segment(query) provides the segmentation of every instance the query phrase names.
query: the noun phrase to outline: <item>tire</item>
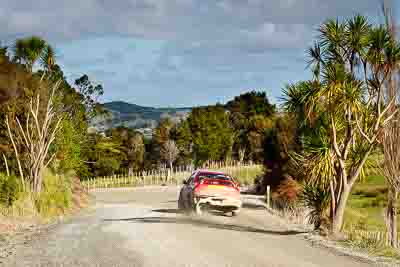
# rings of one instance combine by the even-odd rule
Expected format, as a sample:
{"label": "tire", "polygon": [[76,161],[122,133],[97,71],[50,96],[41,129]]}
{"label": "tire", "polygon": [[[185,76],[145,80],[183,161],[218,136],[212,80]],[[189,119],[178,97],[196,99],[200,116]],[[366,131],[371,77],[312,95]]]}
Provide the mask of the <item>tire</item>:
{"label": "tire", "polygon": [[178,204],[178,209],[183,211],[185,210],[185,206],[183,202],[183,200],[181,194],[179,195]]}
{"label": "tire", "polygon": [[231,212],[232,216],[232,217],[236,217],[239,213],[239,210],[235,210]]}
{"label": "tire", "polygon": [[203,213],[202,209],[201,204],[197,203],[199,204],[196,204],[195,209],[195,214],[199,216],[201,216]]}
{"label": "tire", "polygon": [[178,209],[180,210],[184,210],[184,207],[180,198],[178,200]]}

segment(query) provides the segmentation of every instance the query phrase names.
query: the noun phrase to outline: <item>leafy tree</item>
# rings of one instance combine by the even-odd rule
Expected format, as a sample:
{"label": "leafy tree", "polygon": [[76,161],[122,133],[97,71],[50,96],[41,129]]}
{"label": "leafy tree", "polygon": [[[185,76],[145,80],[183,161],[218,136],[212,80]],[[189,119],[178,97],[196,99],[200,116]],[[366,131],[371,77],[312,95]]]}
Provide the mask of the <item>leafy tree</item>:
{"label": "leafy tree", "polygon": [[145,151],[144,138],[142,134],[136,132],[134,135],[129,138],[128,143],[128,160],[129,164],[128,165],[130,172],[134,171],[138,171],[142,169],[144,158]]}
{"label": "leafy tree", "polygon": [[55,55],[54,50],[45,40],[37,36],[33,36],[21,39],[17,39],[15,43],[13,48],[14,60],[17,62],[25,65],[27,70],[32,73],[34,64],[39,61],[41,66],[46,70],[50,70],[54,64],[55,60]]}
{"label": "leafy tree", "polygon": [[267,97],[265,92],[251,91],[240,95],[236,97],[232,100],[227,103],[226,107],[230,112],[234,113],[238,113],[248,117],[253,117],[251,116],[258,115],[271,116],[275,111],[275,106],[270,103]]}
{"label": "leafy tree", "polygon": [[154,130],[153,134],[153,138],[157,145],[162,145],[167,142],[170,138],[171,130],[173,129],[174,125],[174,124],[171,119],[167,117],[167,118],[162,119],[158,125]]}
{"label": "leafy tree", "polygon": [[209,106],[211,107],[198,108],[194,108],[189,116],[188,121],[191,129],[193,145],[193,151],[196,163],[200,163],[209,160],[224,160],[231,155],[233,143],[233,130],[230,125],[229,120],[229,116],[223,106]]}
{"label": "leafy tree", "polygon": [[263,149],[265,138],[264,133],[265,129],[273,127],[273,119],[275,112],[275,106],[270,103],[266,96],[266,92],[260,92],[252,91],[236,97],[225,105],[226,109],[230,111],[229,115],[230,123],[234,131],[234,149],[237,154],[237,157],[240,158],[239,152],[243,151],[247,151],[247,159],[251,159],[258,162],[263,162]]}
{"label": "leafy tree", "polygon": [[96,161],[94,166],[95,168],[95,175],[99,176],[103,176],[112,175],[120,169],[121,162],[119,159],[112,157],[106,156],[108,157],[103,157],[99,159]]}
{"label": "leafy tree", "polygon": [[161,159],[162,159],[161,150],[165,143],[166,144],[172,138],[171,134],[174,127],[175,126],[171,119],[167,117],[161,120],[158,125],[153,131],[152,142],[152,154],[150,159],[151,161],[156,163],[160,163]]}
{"label": "leafy tree", "polygon": [[177,157],[179,153],[179,149],[177,148],[176,143],[172,140],[170,140],[166,142],[161,149],[161,155],[163,159],[167,162],[169,166],[171,171],[173,170],[173,164],[176,160]]}
{"label": "leafy tree", "polygon": [[118,127],[110,130],[107,134],[112,138],[113,142],[121,144],[120,145],[121,152],[124,154],[124,159],[121,165],[121,169],[128,170],[128,173],[131,174],[135,171],[138,171],[142,169],[143,165],[145,151],[144,138],[142,134],[131,129],[123,127]]}
{"label": "leafy tree", "polygon": [[83,99],[83,102],[86,107],[87,113],[89,118],[92,118],[101,113],[104,111],[101,107],[98,102],[98,98],[104,94],[104,90],[102,85],[100,84],[94,84],[89,78],[86,74],[75,80],[75,83],[74,83],[77,88],[77,90],[80,94]]}
{"label": "leafy tree", "polygon": [[187,120],[184,120],[175,127],[173,129],[171,133],[172,139],[175,140],[177,146],[179,151],[178,157],[177,161],[178,165],[187,165],[191,163],[192,159],[192,135],[189,123]]}
{"label": "leafy tree", "polygon": [[264,159],[264,149],[266,133],[269,130],[275,128],[275,119],[271,117],[267,117],[262,115],[255,115],[249,119],[246,139],[248,146],[248,151],[249,157],[255,161],[260,161]]}
{"label": "leafy tree", "polygon": [[121,143],[111,137],[106,137],[102,135],[96,134],[90,135],[90,142],[88,160],[91,165],[91,173],[97,176],[99,175],[104,176],[108,175],[112,175],[119,170],[122,163],[126,158],[126,156],[122,150]]}

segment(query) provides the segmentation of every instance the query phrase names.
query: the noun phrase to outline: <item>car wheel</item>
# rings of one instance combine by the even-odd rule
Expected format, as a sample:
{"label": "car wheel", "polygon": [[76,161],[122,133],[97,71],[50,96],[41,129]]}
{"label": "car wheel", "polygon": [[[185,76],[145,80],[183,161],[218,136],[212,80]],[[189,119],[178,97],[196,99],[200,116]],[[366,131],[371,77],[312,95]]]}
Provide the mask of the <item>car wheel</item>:
{"label": "car wheel", "polygon": [[197,203],[195,207],[195,211],[196,215],[202,215],[203,211],[202,210],[202,205],[199,203]]}
{"label": "car wheel", "polygon": [[238,215],[239,214],[239,210],[235,210],[233,211],[232,212],[232,217],[234,217]]}
{"label": "car wheel", "polygon": [[178,201],[178,209],[180,210],[184,210],[185,209],[182,198],[181,199],[181,195],[180,194]]}

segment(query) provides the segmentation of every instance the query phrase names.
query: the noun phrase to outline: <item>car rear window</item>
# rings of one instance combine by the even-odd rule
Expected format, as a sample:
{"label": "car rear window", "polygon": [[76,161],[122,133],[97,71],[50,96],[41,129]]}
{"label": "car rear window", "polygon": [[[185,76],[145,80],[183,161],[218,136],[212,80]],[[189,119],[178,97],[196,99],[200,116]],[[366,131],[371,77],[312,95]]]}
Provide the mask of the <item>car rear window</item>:
{"label": "car rear window", "polygon": [[232,178],[228,176],[223,174],[211,173],[200,173],[198,176],[198,180],[200,181],[204,179],[211,179],[228,181],[232,181]]}

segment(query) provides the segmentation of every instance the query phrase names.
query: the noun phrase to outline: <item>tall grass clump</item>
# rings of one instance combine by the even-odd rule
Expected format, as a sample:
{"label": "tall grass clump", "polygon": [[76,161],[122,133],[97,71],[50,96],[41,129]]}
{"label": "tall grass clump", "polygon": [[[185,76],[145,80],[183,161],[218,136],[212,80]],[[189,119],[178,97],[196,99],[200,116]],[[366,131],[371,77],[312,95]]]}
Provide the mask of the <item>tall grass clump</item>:
{"label": "tall grass clump", "polygon": [[305,184],[302,192],[300,198],[304,206],[309,210],[308,217],[310,224],[314,225],[315,230],[319,230],[325,227],[326,229],[329,225],[329,207],[331,199],[330,195],[328,190],[321,185]]}
{"label": "tall grass clump", "polygon": [[38,213],[44,218],[50,218],[59,215],[65,214],[68,209],[72,207],[72,190],[71,179],[69,176],[65,176],[55,175],[51,172],[47,171],[44,176],[43,190],[35,199],[35,203]]}
{"label": "tall grass clump", "polygon": [[46,171],[44,175],[43,185],[43,189],[41,193],[34,193],[26,187],[25,191],[20,181],[16,176],[0,174],[0,215],[10,218],[19,218],[23,217],[28,218],[44,219],[46,220],[66,213],[72,206],[73,193],[70,176],[64,176],[54,175],[51,171]]}

